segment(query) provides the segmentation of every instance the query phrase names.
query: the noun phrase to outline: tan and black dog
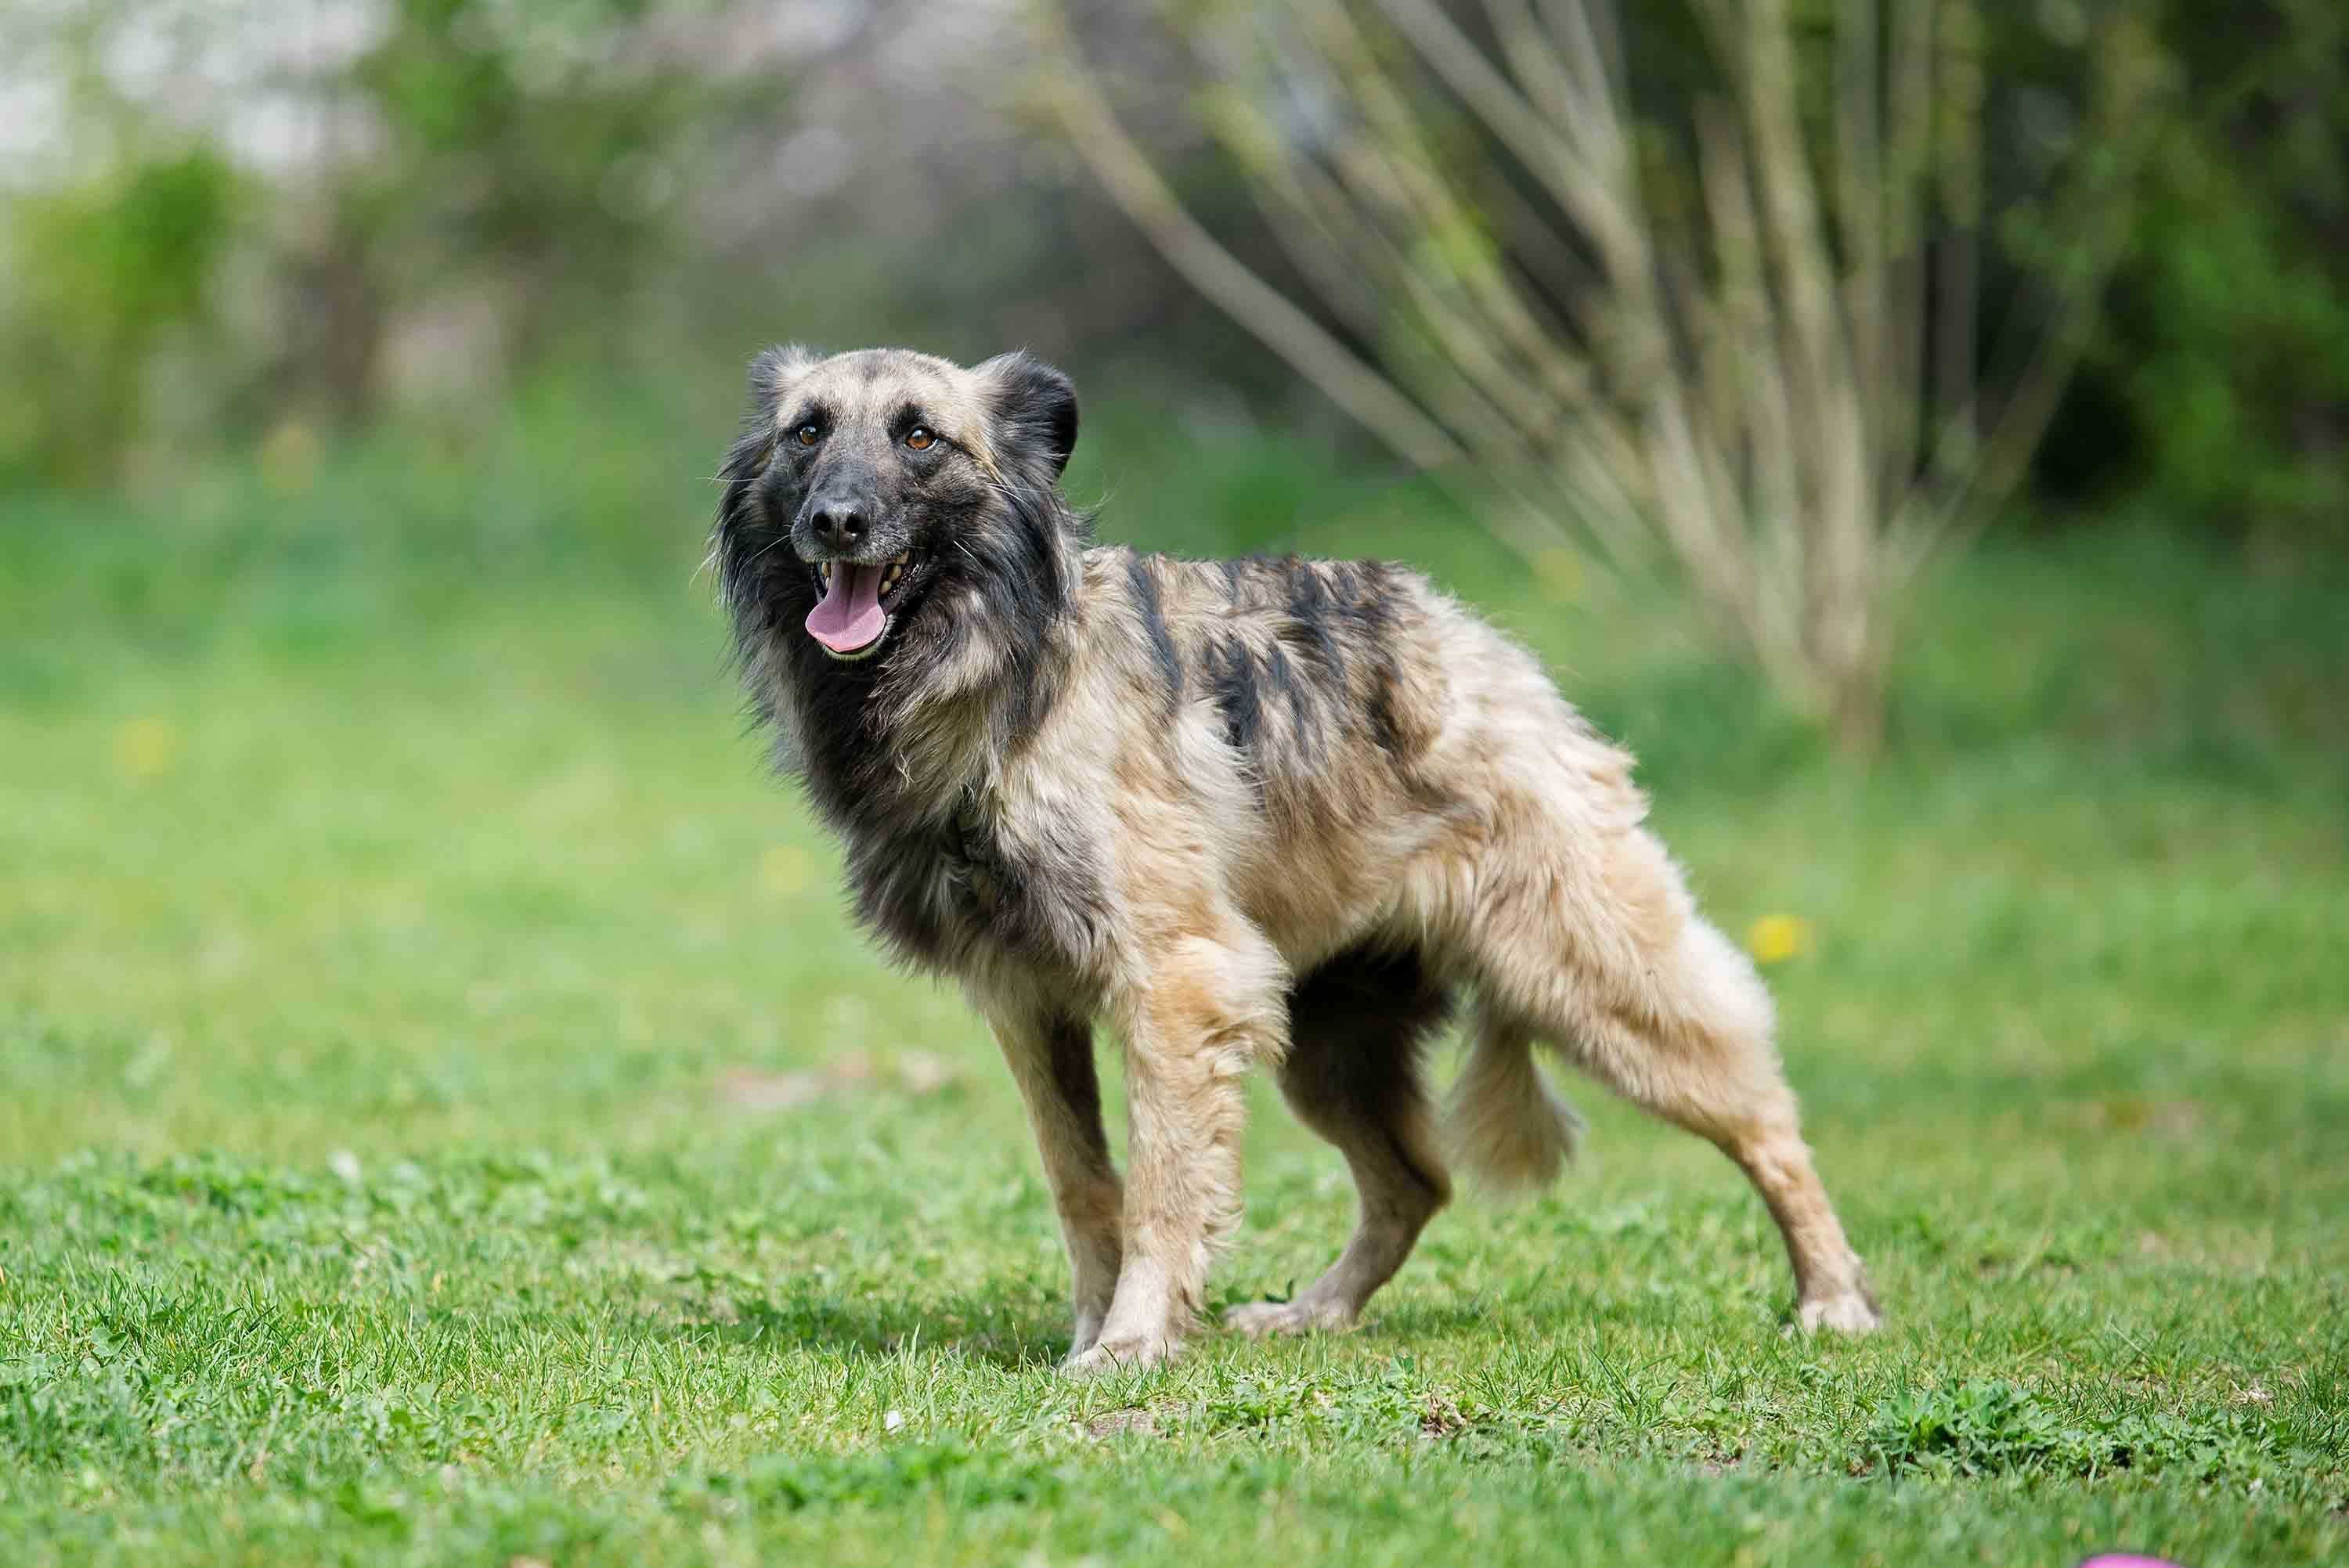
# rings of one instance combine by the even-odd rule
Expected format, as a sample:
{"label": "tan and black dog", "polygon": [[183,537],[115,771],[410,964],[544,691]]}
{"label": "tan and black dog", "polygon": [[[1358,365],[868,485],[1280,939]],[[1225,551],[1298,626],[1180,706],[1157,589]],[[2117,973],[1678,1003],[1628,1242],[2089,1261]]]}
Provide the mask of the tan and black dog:
{"label": "tan and black dog", "polygon": [[[1074,1270],[1073,1370],[1151,1363],[1176,1350],[1202,1309],[1212,1248],[1239,1216],[1244,1076],[1269,1068],[1300,1117],[1343,1152],[1360,1189],[1360,1224],[1336,1264],[1291,1302],[1237,1307],[1227,1321],[1250,1333],[1349,1326],[1449,1196],[1451,1168],[1509,1187],[1553,1178],[1578,1130],[1536,1068],[1537,1043],[1726,1152],[1750,1177],[1785,1236],[1804,1328],[1868,1331],[1879,1314],[1813,1165],[1773,1043],[1771,1002],[1745,956],[1696,913],[1678,872],[1643,822],[1630,761],[1561,698],[1531,655],[1409,571],[1381,563],[1283,559],[1194,562],[1096,545],[1058,489],[1079,425],[1069,379],[1020,353],[968,368],[905,349],[820,356],[788,347],[757,360],[747,428],[728,456],[712,549],[753,700],[777,730],[781,758],[843,841],[858,913],[904,963],[957,980],[992,1026],[1026,1101]],[[1132,1127],[1123,1180],[1108,1158],[1092,1040],[1100,1018],[1123,1040]],[[1470,1048],[1454,1098],[1440,1118],[1428,1105],[1420,1057],[1460,995],[1471,1000]]]}

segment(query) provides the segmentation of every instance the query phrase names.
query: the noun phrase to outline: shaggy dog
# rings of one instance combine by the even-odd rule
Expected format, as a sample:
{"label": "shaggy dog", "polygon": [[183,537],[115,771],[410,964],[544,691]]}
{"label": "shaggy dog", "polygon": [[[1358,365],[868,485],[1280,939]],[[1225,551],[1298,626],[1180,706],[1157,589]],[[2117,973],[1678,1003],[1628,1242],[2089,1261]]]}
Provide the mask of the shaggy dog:
{"label": "shaggy dog", "polygon": [[[1338,1261],[1293,1301],[1236,1307],[1226,1321],[1251,1334],[1350,1326],[1448,1197],[1453,1168],[1507,1188],[1547,1181],[1572,1148],[1579,1123],[1548,1091],[1532,1057],[1539,1043],[1650,1110],[1714,1142],[1749,1176],[1785,1237],[1803,1327],[1865,1332],[1879,1321],[1864,1274],[1815,1171],[1773,1044],[1770,1000],[1744,955],[1704,921],[1644,819],[1630,761],[1559,696],[1532,656],[1408,570],[1372,562],[1265,560],[1192,562],[1097,545],[1057,489],[1079,428],[1070,380],[1023,353],[968,368],[905,349],[820,356],[784,347],[755,362],[747,426],[726,459],[712,550],[753,702],[778,732],[781,758],[843,841],[858,915],[904,963],[957,981],[991,1026],[1025,1099],[1073,1268],[1073,1371],[1160,1361],[1195,1326],[1215,1243],[1238,1219],[1244,1076],[1268,1068],[1301,1119],[1342,1151],[1360,1191],[1360,1222]],[[1097,1017],[1123,1040],[1132,1137],[1123,1180],[1109,1160],[1092,1048]],[[1420,1057],[1459,995],[1472,1000],[1467,1062],[1443,1116],[1430,1109]]]}

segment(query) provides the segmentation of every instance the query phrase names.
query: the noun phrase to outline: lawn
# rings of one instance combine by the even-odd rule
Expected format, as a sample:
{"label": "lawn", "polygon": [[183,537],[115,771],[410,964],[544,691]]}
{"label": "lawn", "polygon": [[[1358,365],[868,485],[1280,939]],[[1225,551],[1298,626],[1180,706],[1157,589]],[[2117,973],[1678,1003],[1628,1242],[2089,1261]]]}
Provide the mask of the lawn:
{"label": "lawn", "polygon": [[[2156,1549],[2192,1564],[2349,1562],[2349,622],[2338,568],[2249,569],[2143,530],[1993,543],[1941,588],[1899,685],[1889,749],[1870,769],[1836,763],[1692,639],[1668,606],[1558,571],[1526,575],[1401,493],[1240,452],[1187,463],[1181,487],[1109,471],[1115,531],[1193,547],[1268,539],[1413,559],[1539,646],[1578,701],[1642,750],[1659,825],[1721,924],[1770,946],[1785,1053],[1824,1170],[1890,1316],[1866,1343],[1790,1336],[1785,1267],[1762,1209],[1714,1152],[1570,1084],[1594,1127],[1584,1163],[1537,1202],[1450,1211],[1356,1335],[1267,1345],[1209,1336],[1165,1372],[1068,1383],[1060,1249],[1012,1087],[955,995],[886,971],[843,921],[833,850],[747,735],[695,559],[706,492],[623,448],[564,461],[525,438],[484,457],[294,456],[141,501],[0,501],[0,1552],[5,1563],[2070,1563],[2097,1549]],[[1247,1220],[1217,1275],[1227,1302],[1281,1295],[1319,1269],[1350,1222],[1349,1183],[1266,1091],[1250,1133]]]}

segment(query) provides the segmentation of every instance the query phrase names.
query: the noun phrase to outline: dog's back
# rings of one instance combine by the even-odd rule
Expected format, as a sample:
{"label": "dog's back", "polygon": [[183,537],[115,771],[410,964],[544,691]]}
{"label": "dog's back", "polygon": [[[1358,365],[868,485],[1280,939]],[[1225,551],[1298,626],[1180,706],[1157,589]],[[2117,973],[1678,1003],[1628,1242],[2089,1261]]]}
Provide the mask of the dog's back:
{"label": "dog's back", "polygon": [[[1585,723],[1523,649],[1410,570],[1383,562],[1286,558],[1192,562],[1105,547],[1086,552],[1079,682],[1050,731],[1088,752],[1114,738],[1125,827],[1115,835],[1154,881],[1211,878],[1298,969],[1375,934],[1429,943],[1475,890],[1457,880],[1473,874],[1482,842],[1513,817],[1533,817],[1596,846],[1637,826],[1645,807],[1630,780],[1630,758]],[[1158,845],[1143,817],[1196,824],[1184,843]],[[1040,769],[1065,760],[1047,745]]]}

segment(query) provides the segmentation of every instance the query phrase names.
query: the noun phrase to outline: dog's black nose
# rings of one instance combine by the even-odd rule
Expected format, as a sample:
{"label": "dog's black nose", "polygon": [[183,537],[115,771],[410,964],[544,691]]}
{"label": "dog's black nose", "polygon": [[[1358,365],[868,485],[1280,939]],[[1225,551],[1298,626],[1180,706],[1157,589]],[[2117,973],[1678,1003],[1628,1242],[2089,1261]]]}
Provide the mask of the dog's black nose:
{"label": "dog's black nose", "polygon": [[861,543],[868,531],[868,519],[864,510],[855,500],[837,499],[819,502],[812,512],[811,522],[817,540],[833,551],[848,551]]}

